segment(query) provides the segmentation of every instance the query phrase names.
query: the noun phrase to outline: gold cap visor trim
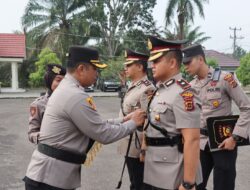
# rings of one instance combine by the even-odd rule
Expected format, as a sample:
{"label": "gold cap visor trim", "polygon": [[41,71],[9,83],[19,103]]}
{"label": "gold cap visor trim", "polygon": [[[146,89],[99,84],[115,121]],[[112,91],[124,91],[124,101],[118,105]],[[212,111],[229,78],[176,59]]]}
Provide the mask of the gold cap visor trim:
{"label": "gold cap visor trim", "polygon": [[153,61],[157,59],[163,55],[163,52],[161,52],[151,55],[150,56],[148,60],[149,62]]}
{"label": "gold cap visor trim", "polygon": [[98,68],[103,69],[107,67],[109,65],[101,63],[100,62],[99,60],[90,60],[91,64],[92,64]]}
{"label": "gold cap visor trim", "polygon": [[128,65],[134,63],[136,61],[134,60],[129,60],[131,61],[127,61],[123,64],[125,65]]}
{"label": "gold cap visor trim", "polygon": [[171,50],[170,48],[164,48],[166,49],[161,49],[150,51],[150,54],[152,54],[160,52],[165,52]]}
{"label": "gold cap visor trim", "polygon": [[107,64],[97,63],[91,63],[98,68],[103,69],[107,67],[108,65]]}

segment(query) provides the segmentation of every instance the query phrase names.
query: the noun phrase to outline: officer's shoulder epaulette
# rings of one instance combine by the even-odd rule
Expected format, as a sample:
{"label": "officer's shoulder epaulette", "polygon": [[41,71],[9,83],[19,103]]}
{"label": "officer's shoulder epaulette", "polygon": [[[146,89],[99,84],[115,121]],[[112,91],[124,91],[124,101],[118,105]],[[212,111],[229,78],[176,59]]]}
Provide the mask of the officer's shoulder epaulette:
{"label": "officer's shoulder epaulette", "polygon": [[175,79],[170,79],[172,80],[169,80],[163,84],[167,87],[168,87],[172,85],[173,83],[174,85]]}
{"label": "officer's shoulder epaulette", "polygon": [[212,75],[212,81],[216,81],[214,82],[219,81],[221,73],[221,69],[219,68],[215,68],[215,69]]}
{"label": "officer's shoulder epaulette", "polygon": [[187,81],[183,79],[180,79],[175,82],[184,90],[186,90],[190,88],[191,86]]}

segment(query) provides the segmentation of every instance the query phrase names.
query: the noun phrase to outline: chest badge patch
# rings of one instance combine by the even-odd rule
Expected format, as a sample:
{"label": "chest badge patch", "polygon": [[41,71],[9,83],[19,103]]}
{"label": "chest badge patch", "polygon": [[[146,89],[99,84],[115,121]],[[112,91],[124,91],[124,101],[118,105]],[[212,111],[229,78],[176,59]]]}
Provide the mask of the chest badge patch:
{"label": "chest badge patch", "polygon": [[216,86],[217,85],[217,81],[211,81],[210,84],[212,87]]}
{"label": "chest badge patch", "polygon": [[158,114],[155,115],[155,120],[159,122],[160,120],[160,115]]}
{"label": "chest badge patch", "polygon": [[193,97],[194,97],[193,93],[189,92],[184,92],[180,95],[183,97],[184,101],[185,110],[188,111],[192,111],[194,110],[194,106]]}
{"label": "chest badge patch", "polygon": [[95,105],[92,97],[88,97],[87,99],[86,97],[86,101],[93,110],[96,110],[96,105]]}
{"label": "chest badge patch", "polygon": [[213,107],[215,108],[219,107],[219,103],[220,104],[218,100],[214,100],[212,103]]}

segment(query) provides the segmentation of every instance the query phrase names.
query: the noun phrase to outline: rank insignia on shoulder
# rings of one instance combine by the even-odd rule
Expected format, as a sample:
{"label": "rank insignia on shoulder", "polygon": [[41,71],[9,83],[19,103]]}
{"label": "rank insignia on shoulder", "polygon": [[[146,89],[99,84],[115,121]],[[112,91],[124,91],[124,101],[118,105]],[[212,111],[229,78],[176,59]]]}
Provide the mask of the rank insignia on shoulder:
{"label": "rank insignia on shoulder", "polygon": [[188,92],[186,91],[182,93],[181,94],[182,98],[183,96],[185,109],[187,111],[193,111],[194,109],[194,105],[193,98],[194,96],[192,92]]}
{"label": "rank insignia on shoulder", "polygon": [[228,73],[230,74],[227,74],[224,78],[224,80],[228,82],[232,88],[233,88],[237,87],[237,83],[234,78],[232,74]]}
{"label": "rank insignia on shoulder", "polygon": [[139,86],[143,83],[145,82],[141,81],[137,83],[136,86]]}
{"label": "rank insignia on shoulder", "polygon": [[146,85],[144,86],[148,86],[152,84],[151,83],[149,80],[145,80],[142,82]]}
{"label": "rank insignia on shoulder", "polygon": [[96,110],[96,106],[95,105],[92,97],[88,97],[87,99],[86,97],[86,101],[90,106],[93,110]]}
{"label": "rank insignia on shoulder", "polygon": [[176,82],[182,89],[186,90],[190,88],[191,86],[186,80],[182,79],[178,80]]}
{"label": "rank insignia on shoulder", "polygon": [[31,107],[30,108],[30,113],[32,117],[37,113],[37,108],[33,106]]}
{"label": "rank insignia on shoulder", "polygon": [[175,81],[175,79],[172,79],[164,83],[166,87],[168,87],[172,85]]}

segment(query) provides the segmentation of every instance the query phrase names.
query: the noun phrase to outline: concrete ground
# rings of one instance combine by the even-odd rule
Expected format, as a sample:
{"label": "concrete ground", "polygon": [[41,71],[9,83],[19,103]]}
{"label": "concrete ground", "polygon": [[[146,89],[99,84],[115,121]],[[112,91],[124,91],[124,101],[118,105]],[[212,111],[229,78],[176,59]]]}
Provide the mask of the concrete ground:
{"label": "concrete ground", "polygon": [[[22,180],[25,174],[26,169],[35,146],[28,141],[27,136],[29,105],[34,99],[32,98],[24,98],[20,99],[0,99],[0,190],[24,190],[24,186]],[[109,145],[105,145],[98,154],[92,166],[86,168],[85,165],[82,169],[82,187],[77,190],[114,190],[120,177],[123,161],[123,157],[117,154],[116,150],[117,146],[117,143]],[[240,147],[237,162],[237,169],[236,190],[249,190],[250,184],[250,146]],[[116,117],[118,115],[119,105],[119,98],[115,97],[97,97],[95,100],[98,110],[105,119]],[[125,172],[123,183],[121,190],[129,190],[129,185],[127,172]],[[208,189],[212,190],[212,177],[211,175]],[[234,107],[236,114],[238,110]]]}

